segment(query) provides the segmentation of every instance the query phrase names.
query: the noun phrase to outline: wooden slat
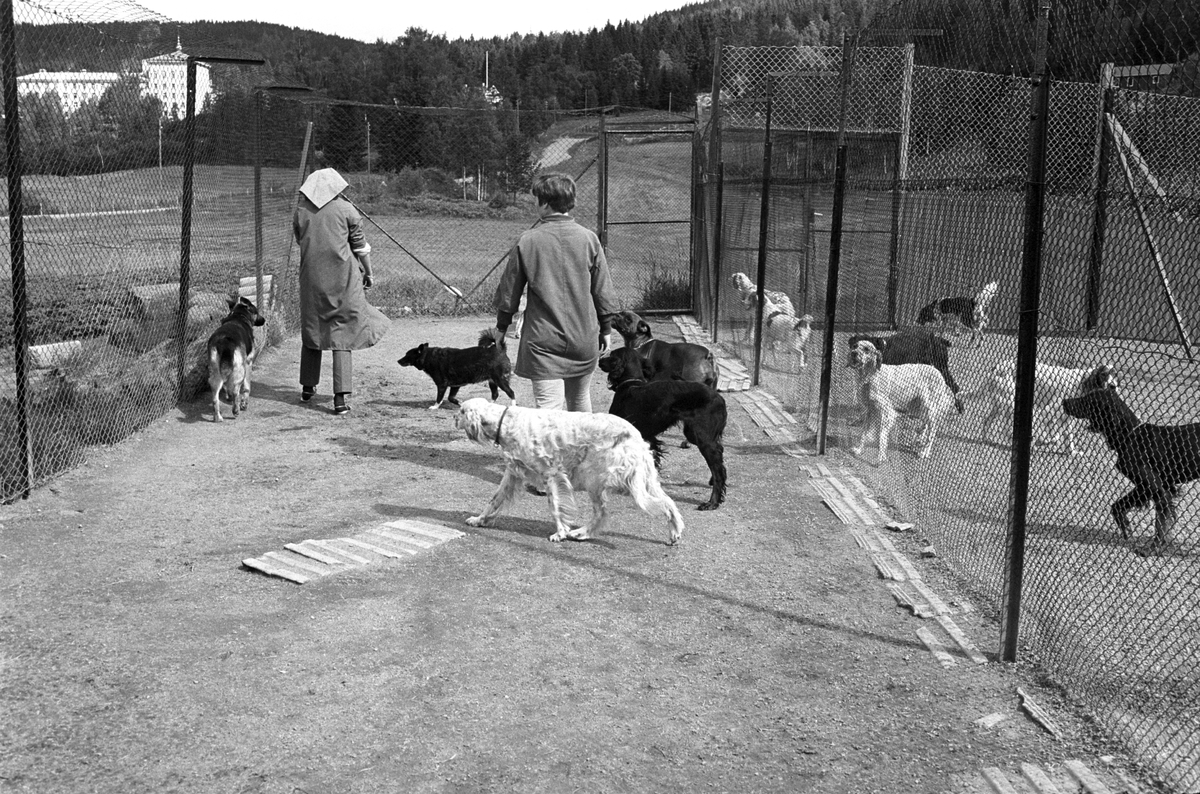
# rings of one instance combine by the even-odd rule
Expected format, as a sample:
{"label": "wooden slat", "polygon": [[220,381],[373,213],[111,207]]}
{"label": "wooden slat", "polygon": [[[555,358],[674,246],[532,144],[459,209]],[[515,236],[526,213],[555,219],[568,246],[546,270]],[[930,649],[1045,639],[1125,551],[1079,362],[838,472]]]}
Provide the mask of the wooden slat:
{"label": "wooden slat", "polygon": [[331,566],[340,565],[348,565],[345,561],[334,558],[333,556],[313,547],[302,544],[286,543],[284,548],[288,550]]}
{"label": "wooden slat", "polygon": [[304,542],[307,544],[312,544],[348,559],[354,564],[363,565],[371,564],[372,560],[349,551],[340,547],[332,540],[323,539],[321,540],[309,540]]}
{"label": "wooden slat", "polygon": [[943,642],[939,639],[926,627],[923,626],[916,631],[918,636],[942,666],[946,668],[952,667],[958,664]]}
{"label": "wooden slat", "polygon": [[991,787],[995,794],[1018,794],[1016,789],[999,768],[993,767],[988,767],[981,770],[985,780]]}
{"label": "wooden slat", "polygon": [[395,551],[399,551],[411,556],[416,554],[428,547],[422,547],[388,533],[381,528],[375,528],[355,537],[365,542]]}
{"label": "wooden slat", "polygon": [[424,550],[439,545],[442,541],[432,539],[426,536],[423,536],[398,530],[385,525],[375,531],[385,533],[397,542],[403,542],[410,546],[414,546]]}
{"label": "wooden slat", "polygon": [[325,576],[332,572],[333,567],[316,562],[311,562],[297,555],[286,555],[280,552],[270,551],[261,556],[263,556],[283,565],[292,567],[319,576]]}
{"label": "wooden slat", "polygon": [[442,541],[464,536],[463,532],[442,526],[407,520],[399,520],[388,523],[382,526],[427,536]]}
{"label": "wooden slat", "polygon": [[982,654],[961,629],[948,615],[938,614],[936,618],[939,623],[971,661],[977,664],[987,664],[987,658]]}
{"label": "wooden slat", "polygon": [[342,542],[347,543],[385,557],[398,559],[405,557],[401,553],[372,544],[355,538],[342,537],[337,539]]}
{"label": "wooden slat", "polygon": [[268,575],[289,580],[301,584],[308,582],[311,577],[288,569],[280,565],[273,564],[272,561],[250,558],[243,560],[243,565],[261,572]]}
{"label": "wooden slat", "polygon": [[1081,761],[1076,759],[1066,760],[1065,765],[1068,771],[1084,788],[1087,794],[1112,794],[1112,790],[1105,784]]}
{"label": "wooden slat", "polygon": [[1025,763],[1021,763],[1021,768],[1022,774],[1025,779],[1035,790],[1039,794],[1062,794],[1061,790],[1057,787],[1045,772],[1039,767],[1033,764]]}

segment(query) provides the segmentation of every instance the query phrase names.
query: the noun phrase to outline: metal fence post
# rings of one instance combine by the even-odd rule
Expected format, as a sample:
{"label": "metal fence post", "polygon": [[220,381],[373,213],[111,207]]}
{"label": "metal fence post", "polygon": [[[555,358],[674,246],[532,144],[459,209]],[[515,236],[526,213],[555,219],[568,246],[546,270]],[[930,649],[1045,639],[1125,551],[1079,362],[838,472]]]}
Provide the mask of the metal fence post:
{"label": "metal fence post", "polygon": [[186,329],[189,303],[192,221],[194,191],[193,182],[195,158],[196,121],[195,116],[196,72],[196,59],[190,56],[186,60],[186,108],[184,158],[181,203],[180,267],[179,282],[179,307],[176,325],[177,337],[177,399],[182,401],[185,375]]}
{"label": "metal fence post", "polygon": [[31,411],[28,379],[29,347],[27,311],[28,303],[23,223],[24,208],[23,195],[23,162],[20,141],[20,119],[16,77],[17,67],[13,0],[0,0],[0,68],[2,72],[5,127],[5,145],[11,267],[13,345],[16,406],[17,440],[22,460],[20,485],[17,492],[21,498],[28,498],[34,482],[34,464],[30,423]]}
{"label": "metal fence post", "polygon": [[597,233],[603,248],[607,249],[608,244],[607,223],[608,160],[607,153],[607,141],[605,117],[601,108],[599,120],[598,176],[597,219]]}
{"label": "metal fence post", "polygon": [[843,34],[841,89],[830,241],[825,310],[822,366],[819,397],[820,417],[817,438],[817,453],[822,455],[826,453],[827,431],[830,394],[832,383],[832,366],[834,351],[834,325],[836,314],[847,168],[847,150],[845,139],[849,96],[853,83],[853,72],[857,46],[857,37]]}
{"label": "metal fence post", "polygon": [[1113,63],[1106,63],[1101,66],[1096,132],[1095,159],[1093,166],[1093,200],[1095,204],[1093,212],[1089,254],[1089,263],[1086,287],[1086,314],[1085,327],[1092,332],[1098,327],[1099,319],[1100,285],[1103,260],[1103,250],[1107,224],[1107,187],[1109,172],[1110,139],[1105,118],[1112,108],[1113,86]]}
{"label": "metal fence post", "polygon": [[714,289],[712,294],[713,306],[713,319],[712,340],[714,344],[718,342],[718,331],[720,316],[720,303],[722,276],[721,272],[722,248],[723,241],[722,228],[724,180],[724,162],[717,162],[717,180],[714,213],[713,250],[711,259]]}
{"label": "metal fence post", "polygon": [[1010,514],[1008,572],[1003,599],[1003,620],[1001,628],[1001,660],[1011,662],[1017,659],[1021,597],[1024,571],[1032,439],[1032,429],[1044,222],[1045,188],[1050,99],[1050,78],[1047,67],[1051,7],[1049,0],[1043,0],[1039,10],[1034,66],[1031,76],[1032,86],[1024,239],[1017,355],[1015,372],[1016,380],[1010,478]]}
{"label": "metal fence post", "polygon": [[256,99],[252,149],[254,181],[255,277],[256,281],[255,298],[255,305],[260,312],[264,311],[263,298],[264,290],[263,255],[263,206],[262,183],[262,149],[261,145],[262,129],[262,108],[265,94],[259,89],[255,94]]}
{"label": "metal fence post", "polygon": [[758,386],[760,382],[762,341],[762,330],[765,296],[765,282],[769,218],[772,157],[772,147],[771,134],[774,79],[773,75],[768,75],[766,85],[765,127],[763,157],[763,173],[761,187],[759,233],[756,279],[757,288],[755,312],[753,320],[755,327],[754,356],[754,370],[751,385]]}

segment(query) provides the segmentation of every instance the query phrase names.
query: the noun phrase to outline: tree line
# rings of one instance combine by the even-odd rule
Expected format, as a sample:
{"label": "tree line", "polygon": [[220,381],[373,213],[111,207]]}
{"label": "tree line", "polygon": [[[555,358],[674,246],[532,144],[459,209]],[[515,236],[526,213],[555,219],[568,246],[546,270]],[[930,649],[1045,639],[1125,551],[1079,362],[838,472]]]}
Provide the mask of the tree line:
{"label": "tree line", "polygon": [[[17,25],[18,71],[115,71],[128,75],[101,97],[67,117],[52,97],[22,99],[30,170],[74,173],[175,161],[183,141],[179,124],[169,119],[161,124],[157,100],[138,96],[135,85],[142,59],[174,50],[177,40],[189,54],[253,54],[264,61],[258,68],[213,68],[214,97],[198,136],[206,158],[241,159],[247,146],[221,133],[221,123],[243,127],[258,109],[256,87],[304,86],[329,103],[347,105],[322,117],[334,129],[372,124],[378,143],[373,152],[358,144],[340,159],[386,169],[414,166],[454,167],[471,147],[488,149],[490,159],[512,159],[559,112],[606,106],[631,106],[691,113],[696,95],[712,88],[715,46],[837,46],[845,31],[865,31],[860,41],[867,46],[913,42],[918,63],[1005,74],[1027,73],[1034,52],[1035,2],[1025,0],[713,0],[590,30],[451,40],[413,27],[394,40],[369,43],[275,24],[254,22],[124,23]],[[1196,94],[1200,5],[1190,0],[1124,0],[1102,3],[1062,0],[1055,5],[1053,64],[1059,79],[1094,80],[1099,63],[1181,63],[1164,91]],[[376,116],[352,108],[357,104],[409,108],[456,108],[497,113],[484,125],[427,116]],[[460,129],[475,126],[486,147]]]}

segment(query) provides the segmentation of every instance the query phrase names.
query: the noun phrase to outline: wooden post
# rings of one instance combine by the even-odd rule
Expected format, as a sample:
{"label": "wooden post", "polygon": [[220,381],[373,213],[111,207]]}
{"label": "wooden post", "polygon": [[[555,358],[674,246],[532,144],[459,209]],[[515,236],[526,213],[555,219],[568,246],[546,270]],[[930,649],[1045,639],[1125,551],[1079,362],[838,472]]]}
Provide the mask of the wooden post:
{"label": "wooden post", "polygon": [[9,243],[11,262],[12,318],[17,436],[17,446],[22,457],[19,483],[15,497],[28,498],[33,486],[34,477],[32,439],[30,420],[31,410],[28,376],[29,361],[28,306],[23,224],[23,163],[20,139],[20,120],[17,84],[17,65],[13,0],[0,0],[0,77],[2,81],[5,128],[6,177],[9,218]]}

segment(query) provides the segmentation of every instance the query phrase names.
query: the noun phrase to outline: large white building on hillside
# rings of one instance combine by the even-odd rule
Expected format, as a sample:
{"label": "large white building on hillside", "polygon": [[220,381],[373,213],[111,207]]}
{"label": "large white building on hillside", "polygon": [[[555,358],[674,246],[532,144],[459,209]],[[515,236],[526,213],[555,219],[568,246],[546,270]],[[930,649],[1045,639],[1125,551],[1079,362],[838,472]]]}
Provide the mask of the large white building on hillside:
{"label": "large white building on hillside", "polygon": [[[117,83],[124,76],[115,72],[49,72],[42,70],[36,73],[18,76],[18,93],[43,95],[52,92],[57,93],[64,113],[69,116],[90,100],[98,100],[108,88]],[[163,118],[180,119],[186,115],[186,72],[187,56],[177,39],[177,50],[143,60],[140,78],[143,96],[153,96],[161,101]],[[212,91],[210,69],[205,63],[196,63],[196,108],[199,113]]]}

